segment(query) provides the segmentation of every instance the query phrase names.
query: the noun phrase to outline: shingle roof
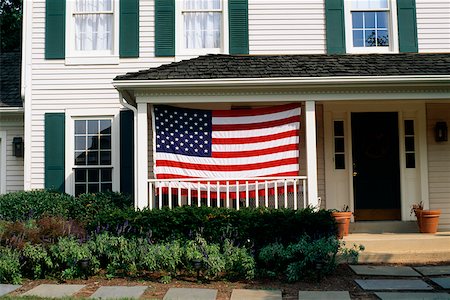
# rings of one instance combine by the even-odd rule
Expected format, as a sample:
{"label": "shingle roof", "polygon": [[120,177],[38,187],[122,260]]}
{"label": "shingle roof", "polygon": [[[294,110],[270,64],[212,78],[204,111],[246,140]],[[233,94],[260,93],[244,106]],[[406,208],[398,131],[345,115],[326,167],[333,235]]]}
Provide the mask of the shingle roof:
{"label": "shingle roof", "polygon": [[209,79],[232,78],[265,78],[288,77],[325,77],[348,76],[387,76],[410,75],[450,75],[450,53],[440,54],[377,54],[355,55],[287,55],[253,56],[208,55],[169,64],[149,69],[117,76],[114,80],[160,80],[183,79]]}
{"label": "shingle roof", "polygon": [[21,91],[21,87],[20,83],[21,79],[21,55],[20,51],[10,52],[0,53],[0,107],[22,107]]}

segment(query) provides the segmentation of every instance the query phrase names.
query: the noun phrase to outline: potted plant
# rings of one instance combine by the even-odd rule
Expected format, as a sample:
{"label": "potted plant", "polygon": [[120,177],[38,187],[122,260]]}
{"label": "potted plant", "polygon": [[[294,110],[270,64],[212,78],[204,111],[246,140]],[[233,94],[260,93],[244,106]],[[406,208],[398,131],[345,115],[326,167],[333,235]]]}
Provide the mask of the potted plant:
{"label": "potted plant", "polygon": [[336,210],[332,211],[332,215],[335,219],[337,224],[338,230],[338,238],[341,239],[349,234],[350,218],[351,220],[352,213],[349,209],[348,205],[345,205],[343,209],[340,211]]}
{"label": "potted plant", "polygon": [[417,204],[412,205],[411,214],[414,212],[415,216],[416,216],[419,229],[419,232],[424,233],[429,233],[433,234],[437,232],[438,225],[439,221],[439,217],[441,213],[441,209],[435,210],[424,210],[422,201]]}

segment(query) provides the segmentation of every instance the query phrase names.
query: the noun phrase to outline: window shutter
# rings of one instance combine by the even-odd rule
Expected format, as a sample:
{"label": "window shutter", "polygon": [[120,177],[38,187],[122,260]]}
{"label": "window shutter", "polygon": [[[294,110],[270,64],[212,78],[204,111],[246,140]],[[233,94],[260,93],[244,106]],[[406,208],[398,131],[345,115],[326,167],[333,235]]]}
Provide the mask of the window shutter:
{"label": "window shutter", "polygon": [[120,111],[120,192],[132,195],[134,194],[134,113],[130,110]]}
{"label": "window shutter", "polygon": [[54,189],[63,192],[65,191],[65,113],[45,113],[45,139],[44,137],[45,144],[45,189]]}
{"label": "window shutter", "polygon": [[418,52],[417,28],[416,13],[416,5],[415,0],[397,0],[397,12],[398,24],[399,46],[399,52]]}
{"label": "window shutter", "polygon": [[345,33],[344,4],[344,0],[326,0],[325,3],[326,29],[327,51],[328,54],[342,54],[346,53]]}
{"label": "window shutter", "polygon": [[229,0],[228,4],[229,26],[229,54],[249,54],[249,36],[248,29],[249,31],[248,20],[248,0]]}
{"label": "window shutter", "polygon": [[120,0],[120,30],[119,47],[120,57],[139,57],[139,0]]}
{"label": "window shutter", "polygon": [[45,59],[65,59],[65,28],[66,0],[46,0],[45,32]]}
{"label": "window shutter", "polygon": [[175,0],[155,0],[155,56],[159,57],[170,56],[175,56]]}

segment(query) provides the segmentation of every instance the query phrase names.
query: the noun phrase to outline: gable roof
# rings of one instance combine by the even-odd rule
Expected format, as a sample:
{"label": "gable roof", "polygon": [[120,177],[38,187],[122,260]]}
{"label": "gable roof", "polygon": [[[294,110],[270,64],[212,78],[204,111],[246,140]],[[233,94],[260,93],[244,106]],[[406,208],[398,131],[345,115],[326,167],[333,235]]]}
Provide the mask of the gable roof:
{"label": "gable roof", "polygon": [[21,90],[21,51],[10,52],[0,53],[0,107],[22,107]]}
{"label": "gable roof", "polygon": [[434,75],[450,75],[450,53],[432,54],[408,54],[323,55],[281,55],[259,56],[206,55],[149,69],[117,76],[114,80],[162,80],[248,78],[315,77],[372,76]]}

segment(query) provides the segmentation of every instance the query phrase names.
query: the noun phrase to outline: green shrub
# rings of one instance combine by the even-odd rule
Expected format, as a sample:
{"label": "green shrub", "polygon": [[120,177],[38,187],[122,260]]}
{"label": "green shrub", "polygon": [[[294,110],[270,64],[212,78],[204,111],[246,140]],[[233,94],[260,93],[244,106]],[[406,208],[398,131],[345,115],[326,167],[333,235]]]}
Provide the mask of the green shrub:
{"label": "green shrub", "polygon": [[329,211],[323,210],[315,211],[309,208],[297,211],[286,209],[273,209],[261,208],[253,209],[247,208],[239,210],[223,208],[193,207],[185,206],[172,209],[161,209],[136,211],[132,209],[117,210],[97,213],[95,220],[87,225],[89,230],[99,232],[106,231],[116,235],[120,235],[149,238],[154,242],[169,241],[175,239],[182,239],[189,240],[199,232],[209,243],[216,243],[223,244],[225,239],[229,239],[236,245],[248,247],[252,247],[257,250],[266,245],[277,242],[285,245],[296,242],[305,233],[314,239],[336,235],[336,224]]}
{"label": "green shrub", "polygon": [[23,275],[30,277],[34,279],[45,278],[46,275],[51,273],[53,268],[53,264],[52,260],[47,251],[42,245],[36,245],[26,244],[22,251],[22,256],[24,261],[22,265],[22,269]]}
{"label": "green shrub", "polygon": [[230,241],[226,240],[223,247],[223,253],[225,261],[225,269],[226,277],[230,279],[237,279],[244,278],[248,280],[253,279],[255,275],[256,264],[254,259],[249,253],[247,249],[234,246]]}
{"label": "green shrub", "polygon": [[331,273],[336,267],[336,256],[340,249],[340,242],[334,237],[324,238],[313,240],[307,236],[303,236],[298,242],[284,246],[280,244],[275,244],[269,245],[261,249],[258,256],[258,260],[264,274],[271,276],[285,275],[287,280],[291,282],[296,281],[304,277],[319,276]]}
{"label": "green shrub", "polygon": [[85,275],[81,269],[78,262],[83,259],[89,259],[91,262],[91,270],[88,271],[92,273],[96,271],[99,265],[97,258],[93,255],[87,243],[83,244],[71,237],[64,237],[59,239],[57,243],[48,247],[53,264],[53,274],[57,277],[64,280],[67,279],[71,279],[81,277]]}
{"label": "green shrub", "polygon": [[19,252],[10,248],[5,248],[1,247],[0,250],[0,283],[4,283],[21,284],[22,276],[20,270],[20,263],[19,259],[20,255]]}
{"label": "green shrub", "polygon": [[5,194],[0,196],[0,219],[11,221],[20,221],[39,218],[44,215],[67,217],[71,208],[74,206],[74,199],[72,196],[53,191],[35,190],[33,191],[24,191]]}

